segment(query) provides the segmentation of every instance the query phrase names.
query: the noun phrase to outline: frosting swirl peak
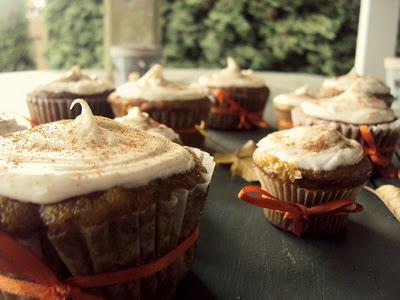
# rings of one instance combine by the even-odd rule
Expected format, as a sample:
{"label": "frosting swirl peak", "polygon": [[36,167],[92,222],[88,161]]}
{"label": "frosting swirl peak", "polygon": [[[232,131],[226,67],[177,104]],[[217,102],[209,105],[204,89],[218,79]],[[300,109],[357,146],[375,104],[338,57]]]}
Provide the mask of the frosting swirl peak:
{"label": "frosting swirl peak", "polygon": [[260,78],[256,76],[252,70],[241,70],[239,66],[232,57],[227,57],[227,68],[223,69],[216,73],[206,76],[202,76],[199,80],[199,84],[209,87],[264,87],[265,85],[264,81]]}
{"label": "frosting swirl peak", "polygon": [[116,93],[121,97],[131,99],[156,100],[187,100],[198,99],[206,97],[206,93],[204,89],[199,86],[190,85],[186,85],[167,80],[164,76],[162,67],[158,64],[156,64],[145,74],[137,80],[132,80],[125,83],[116,89]]}
{"label": "frosting swirl peak", "polygon": [[155,137],[143,131],[130,127],[107,118],[93,115],[88,105],[82,100],[76,100],[73,105],[79,103],[82,107],[82,114],[74,120],[66,120],[45,124],[29,130],[9,134],[0,140],[0,194],[17,200],[41,204],[54,203],[76,196],[98,191],[103,191],[118,185],[131,188],[145,185],[153,180],[189,171],[194,165],[194,160],[191,154],[187,149],[164,138]]}
{"label": "frosting swirl peak", "polygon": [[396,117],[393,110],[387,107],[384,101],[377,98],[371,94],[359,92],[358,90],[349,89],[338,96],[304,102],[301,106],[302,111],[307,115],[326,120],[337,121],[354,124],[375,124],[394,121]]}
{"label": "frosting swirl peak", "polygon": [[113,85],[109,81],[100,78],[95,75],[91,74],[87,74],[81,71],[80,67],[76,65],[55,80],[39,87],[35,90],[56,93],[70,93],[78,95],[90,95],[102,93],[109,90],[109,91],[113,90]]}

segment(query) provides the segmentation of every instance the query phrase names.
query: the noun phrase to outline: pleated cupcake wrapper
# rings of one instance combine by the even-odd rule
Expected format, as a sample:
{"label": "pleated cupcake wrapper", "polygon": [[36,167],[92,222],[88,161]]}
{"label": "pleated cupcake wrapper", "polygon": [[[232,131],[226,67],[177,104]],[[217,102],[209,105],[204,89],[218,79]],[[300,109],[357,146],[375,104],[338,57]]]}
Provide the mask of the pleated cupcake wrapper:
{"label": "pleated cupcake wrapper", "polygon": [[[95,225],[88,225],[83,223],[67,226],[68,230],[47,236],[58,255],[73,275],[82,275],[89,274],[93,268],[94,273],[123,269],[125,265],[136,266],[150,262],[168,253],[191,234],[198,225],[215,165],[211,156],[207,153],[194,148],[190,148],[201,160],[207,172],[203,174],[204,183],[196,185],[192,190],[179,189],[172,191],[170,199],[160,199],[157,204],[153,203],[142,209],[128,213],[121,218]],[[94,289],[88,289],[88,292],[107,297],[107,299],[173,299],[178,281],[186,274],[194,259],[194,245],[184,255],[167,268],[149,277],[130,283]],[[20,300],[25,298],[7,295],[7,300]],[[36,247],[37,241],[32,237],[27,244]]]}
{"label": "pleated cupcake wrapper", "polygon": [[[228,91],[227,93],[233,98],[240,107],[247,111],[252,112],[260,112],[262,116],[265,107],[267,102],[268,94],[266,95],[256,97],[252,97],[244,93],[235,93]],[[208,127],[219,129],[234,130],[238,130],[238,126],[240,121],[239,115],[231,114],[222,114],[214,113],[210,112],[207,124]],[[213,100],[213,106],[218,107],[215,100],[213,95],[214,89],[210,89],[210,96]],[[227,108],[228,104],[222,106],[223,108]]]}
{"label": "pleated cupcake wrapper", "polygon": [[[292,110],[292,118],[294,126],[326,125],[331,126],[340,132],[345,136],[349,138],[354,139],[361,143],[363,145],[365,145],[365,142],[360,133],[359,126],[340,122],[330,121],[318,119],[306,116],[301,110],[300,108],[295,108],[297,109]],[[395,147],[400,138],[400,119],[392,122],[382,124],[372,125],[367,125],[368,128],[374,139],[376,148]],[[389,152],[381,153],[390,158],[392,157],[394,151]]]}
{"label": "pleated cupcake wrapper", "polygon": [[[355,200],[364,185],[349,188],[328,190],[318,189],[309,189],[301,187],[294,183],[271,177],[266,174],[257,167],[255,167],[256,172],[260,181],[262,188],[281,201],[293,202],[308,207],[345,198],[356,201]],[[343,230],[348,218],[348,214],[339,214],[341,215],[322,216],[311,216],[308,220],[304,221],[304,235],[327,235],[334,234]],[[284,217],[284,213],[268,209],[263,209],[266,217],[271,223],[287,231],[292,231],[293,220]]]}
{"label": "pleated cupcake wrapper", "polygon": [[[38,97],[32,95],[28,97],[27,102],[30,115],[32,121],[35,125],[42,124],[64,119],[73,119],[80,114],[80,107],[75,107],[70,111],[70,107],[75,98],[50,99]],[[104,96],[98,97],[92,96],[83,97],[86,102],[87,101],[94,115],[98,115],[106,117],[112,118],[113,114],[110,105]]]}

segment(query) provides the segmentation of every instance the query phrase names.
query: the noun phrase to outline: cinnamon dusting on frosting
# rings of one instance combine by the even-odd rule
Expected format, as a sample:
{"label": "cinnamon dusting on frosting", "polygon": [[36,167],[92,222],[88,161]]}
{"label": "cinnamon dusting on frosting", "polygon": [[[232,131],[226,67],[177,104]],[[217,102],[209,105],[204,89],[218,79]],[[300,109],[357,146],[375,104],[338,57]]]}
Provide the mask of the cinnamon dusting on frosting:
{"label": "cinnamon dusting on frosting", "polygon": [[61,201],[77,195],[83,195],[90,192],[106,190],[111,187],[118,185],[130,188],[143,185],[155,179],[185,172],[194,167],[194,159],[187,149],[164,138],[160,138],[110,119],[93,115],[87,103],[82,100],[75,100],[72,106],[78,104],[82,105],[82,114],[74,120],[65,120],[41,125],[29,130],[14,133],[0,139],[0,195],[23,201],[38,203],[51,203]]}
{"label": "cinnamon dusting on frosting", "polygon": [[375,124],[394,121],[396,117],[393,110],[387,107],[386,103],[382,100],[370,93],[364,92],[360,89],[358,80],[348,89],[348,90],[339,95],[334,97],[312,100],[302,103],[301,108],[303,112],[307,115],[318,118],[327,120],[344,122],[352,124]]}
{"label": "cinnamon dusting on frosting", "polygon": [[354,140],[348,139],[332,128],[324,126],[311,126],[309,127],[297,127],[290,129],[277,132],[270,134],[258,143],[258,147],[254,153],[253,158],[256,165],[264,169],[265,171],[274,173],[278,176],[292,180],[301,178],[301,170],[332,170],[341,166],[356,164],[364,157],[363,150],[360,144]]}

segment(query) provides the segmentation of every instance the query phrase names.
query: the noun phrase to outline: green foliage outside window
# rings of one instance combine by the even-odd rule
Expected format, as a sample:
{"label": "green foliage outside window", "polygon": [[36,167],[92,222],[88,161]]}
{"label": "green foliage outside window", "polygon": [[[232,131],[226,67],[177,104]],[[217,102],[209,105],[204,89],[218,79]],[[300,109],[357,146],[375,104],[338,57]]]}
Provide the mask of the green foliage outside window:
{"label": "green foliage outside window", "polygon": [[163,40],[168,65],[191,67],[215,67],[225,65],[225,56],[232,56],[243,66],[260,69],[307,72],[329,74],[346,72],[353,66],[354,60],[359,9],[359,0],[340,0],[332,1],[310,0],[171,0],[163,2],[164,30]]}
{"label": "green foliage outside window", "polygon": [[0,72],[11,71],[25,70],[34,68],[34,64],[31,57],[31,42],[28,31],[28,25],[25,17],[26,9],[24,1],[18,0],[1,0],[0,7]]}
{"label": "green foliage outside window", "polygon": [[44,12],[45,16],[46,29],[48,34],[48,42],[46,54],[50,67],[55,68],[69,68],[73,65],[78,64],[84,68],[101,68],[103,64],[103,0],[47,0]]}

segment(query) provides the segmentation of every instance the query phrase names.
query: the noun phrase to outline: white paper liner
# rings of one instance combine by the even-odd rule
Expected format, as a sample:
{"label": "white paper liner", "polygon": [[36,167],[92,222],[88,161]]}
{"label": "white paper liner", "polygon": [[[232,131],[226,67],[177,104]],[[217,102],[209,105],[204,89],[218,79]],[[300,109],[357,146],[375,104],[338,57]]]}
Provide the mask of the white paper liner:
{"label": "white paper liner", "polygon": [[[274,178],[270,177],[257,167],[254,167],[262,187],[265,190],[278,199],[284,201],[297,203],[307,207],[311,207],[320,204],[344,198],[355,201],[364,184],[355,187],[329,190],[327,189],[310,189],[302,187],[290,181],[284,181],[278,178]],[[323,216],[313,216],[304,222],[304,235],[325,235],[334,234],[344,229],[347,220],[348,214],[339,214],[341,215]],[[268,209],[264,209],[264,213],[269,221],[275,225],[287,231],[291,231],[292,227],[293,221],[284,217],[283,213]]]}
{"label": "white paper liner", "polygon": [[[124,223],[129,224],[131,230],[138,233],[121,236],[121,232],[117,230],[119,235],[118,239],[126,242],[125,248],[126,252],[115,257],[113,263],[114,269],[118,269],[118,265],[123,265],[127,263],[139,265],[164,255],[173,249],[181,242],[190,235],[199,224],[205,197],[203,203],[195,203],[190,199],[200,192],[206,195],[215,166],[212,156],[196,148],[188,147],[201,161],[206,170],[203,174],[204,182],[195,186],[192,190],[179,189],[172,191],[170,199],[162,200],[157,208],[154,203],[147,207],[129,216],[129,220],[119,220],[120,225],[125,227]],[[193,262],[194,256],[194,245],[186,253],[169,267],[150,277],[131,283],[92,290],[98,293],[105,293],[116,299],[126,294],[127,289],[134,299],[144,299],[153,298],[161,294],[163,299],[172,299],[179,280],[183,278]],[[103,245],[112,245],[112,243],[96,243],[95,240],[100,236],[105,239],[110,238],[109,234],[113,231],[110,224],[102,224],[98,226],[90,225],[86,229],[84,225],[79,226],[83,237],[89,246],[88,250],[91,254],[93,266],[99,273],[104,269],[109,269],[110,258],[116,255],[113,248],[107,249]],[[28,239],[21,241],[27,248],[32,249],[36,254],[40,241],[39,236],[36,235]],[[73,275],[79,274],[82,269],[74,271],[74,260],[62,255],[63,251],[57,251],[60,257],[69,268]],[[23,300],[29,299],[0,292],[0,300]],[[59,239],[60,247],[65,247],[68,236],[64,236]],[[57,250],[57,242],[52,241],[53,246]]]}

